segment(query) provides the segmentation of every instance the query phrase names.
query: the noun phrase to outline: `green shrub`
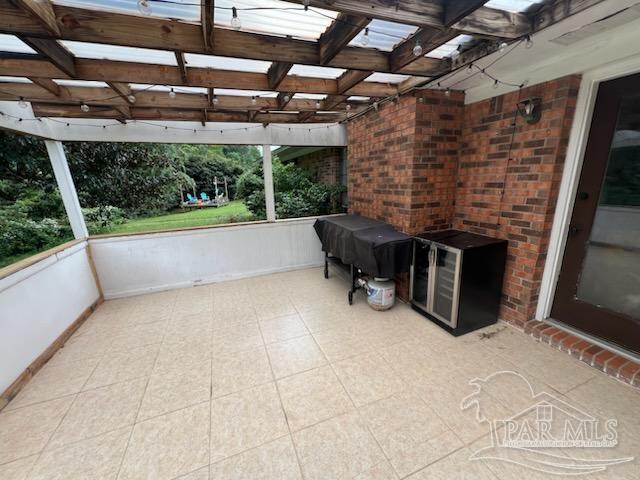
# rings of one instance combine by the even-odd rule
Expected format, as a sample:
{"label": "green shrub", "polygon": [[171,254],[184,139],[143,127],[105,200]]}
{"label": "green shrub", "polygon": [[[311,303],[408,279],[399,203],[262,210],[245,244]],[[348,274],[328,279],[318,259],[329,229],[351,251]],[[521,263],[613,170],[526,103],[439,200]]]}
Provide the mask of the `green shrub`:
{"label": "green shrub", "polygon": [[65,242],[72,238],[71,230],[67,222],[49,218],[45,218],[38,220],[31,219],[14,207],[0,209],[0,258],[47,249]]}
{"label": "green shrub", "polygon": [[125,213],[121,208],[108,205],[82,209],[86,224],[88,229],[91,234],[105,233],[111,231],[115,225],[124,224],[127,218]]}

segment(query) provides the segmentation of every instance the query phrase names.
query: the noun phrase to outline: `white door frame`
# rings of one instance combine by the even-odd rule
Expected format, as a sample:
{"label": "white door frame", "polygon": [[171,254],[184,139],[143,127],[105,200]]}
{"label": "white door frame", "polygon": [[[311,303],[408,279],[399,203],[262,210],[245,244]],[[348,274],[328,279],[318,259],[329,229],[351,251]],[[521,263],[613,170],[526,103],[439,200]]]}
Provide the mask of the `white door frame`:
{"label": "white door frame", "polygon": [[583,74],[578,96],[565,162],[553,223],[536,312],[536,319],[543,321],[549,319],[554,298],[557,281],[560,273],[569,225],[573,213],[574,201],[582,169],[582,165],[590,128],[598,87],[601,82],[640,72],[640,54],[626,59],[589,70]]}

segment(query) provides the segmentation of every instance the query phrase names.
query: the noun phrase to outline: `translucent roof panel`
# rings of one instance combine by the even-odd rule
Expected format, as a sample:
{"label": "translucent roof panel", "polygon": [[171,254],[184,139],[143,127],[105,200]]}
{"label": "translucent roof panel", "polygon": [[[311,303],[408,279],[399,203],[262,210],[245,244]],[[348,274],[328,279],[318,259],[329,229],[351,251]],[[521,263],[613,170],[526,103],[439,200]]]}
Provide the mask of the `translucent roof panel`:
{"label": "translucent roof panel", "polygon": [[488,7],[514,12],[521,12],[526,10],[533,5],[541,3],[541,1],[529,0],[490,0],[484,5]]}
{"label": "translucent roof panel", "polygon": [[59,79],[61,80],[54,80],[55,83],[62,86],[69,86],[74,87],[72,86],[85,87],[109,87],[105,82],[95,81],[71,80]]}
{"label": "translucent roof panel", "polygon": [[[148,3],[150,8],[150,12],[147,16],[193,21],[200,21],[200,2],[192,0],[182,0],[156,1],[150,0]],[[143,15],[138,6],[138,0],[52,0],[52,3],[82,8],[139,15]]]}
{"label": "translucent roof panel", "polygon": [[236,6],[241,26],[240,30],[311,40],[317,40],[337,15],[336,12],[315,8],[310,8],[306,12],[300,3],[294,3],[277,0],[216,0],[215,5],[214,24],[231,29],[232,7]]}
{"label": "translucent roof panel", "polygon": [[[366,42],[366,47],[375,48],[384,51],[391,51],[394,46],[409,38],[419,28],[414,26],[374,19],[368,24],[368,42]],[[365,28],[348,44],[354,46],[365,46],[363,40],[365,33]]]}
{"label": "translucent roof panel", "polygon": [[312,77],[330,79],[335,79],[342,75],[346,70],[337,68],[325,67],[302,65],[296,64],[290,69],[289,74],[294,75]]}
{"label": "translucent roof panel", "polygon": [[409,75],[391,74],[375,72],[366,79],[367,81],[374,82],[390,83],[395,84],[399,83],[411,77]]}
{"label": "translucent roof panel", "polygon": [[5,34],[0,34],[0,51],[16,53],[32,53],[34,54],[37,53],[26,44],[20,40],[16,36]]}
{"label": "translucent roof panel", "polygon": [[178,93],[195,93],[206,94],[208,91],[208,89],[203,87],[192,87],[174,86],[158,85],[140,84],[134,83],[130,85],[131,89],[137,91],[148,91],[165,92],[169,92],[171,88]]}
{"label": "translucent roof panel", "polygon": [[100,59],[123,61],[170,65],[177,65],[176,59],[174,53],[167,51],[156,50],[132,47],[117,46],[84,42],[70,41],[62,41],[60,42],[76,56],[81,58]]}
{"label": "translucent roof panel", "polygon": [[272,62],[265,61],[242,59],[209,55],[193,54],[185,54],[185,60],[188,66],[195,67],[211,68],[259,73],[266,73]]}
{"label": "translucent roof panel", "polygon": [[0,76],[0,82],[22,83],[32,83],[28,78],[24,77],[1,76]]}
{"label": "translucent roof panel", "polygon": [[322,100],[325,99],[327,95],[321,94],[300,93],[296,93],[294,97],[294,98],[299,99]]}
{"label": "translucent roof panel", "polygon": [[263,91],[237,90],[231,89],[226,89],[216,88],[214,91],[215,94],[220,95],[245,96],[252,97],[250,96],[271,97],[276,97],[277,93],[273,92]]}
{"label": "translucent roof panel", "polygon": [[449,56],[457,49],[458,45],[471,41],[474,37],[467,35],[460,35],[439,47],[435,49],[428,52],[425,56],[435,58],[441,58]]}

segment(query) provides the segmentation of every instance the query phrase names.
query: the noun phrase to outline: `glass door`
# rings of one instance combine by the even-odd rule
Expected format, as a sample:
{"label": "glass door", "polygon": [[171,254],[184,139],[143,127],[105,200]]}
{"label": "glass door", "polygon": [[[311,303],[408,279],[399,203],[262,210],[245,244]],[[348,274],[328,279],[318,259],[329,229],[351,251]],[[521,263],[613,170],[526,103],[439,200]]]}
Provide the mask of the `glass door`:
{"label": "glass door", "polygon": [[410,289],[411,291],[411,299],[414,304],[422,309],[427,310],[427,293],[429,280],[430,260],[431,247],[430,243],[414,240],[414,247]]}
{"label": "glass door", "polygon": [[438,245],[434,249],[432,256],[434,260],[434,264],[431,291],[431,299],[430,312],[435,316],[452,327],[455,327],[457,322],[458,288],[460,254],[461,252]]}
{"label": "glass door", "polygon": [[603,83],[599,89],[573,212],[562,265],[551,316],[556,319],[633,351],[640,352],[640,74]]}

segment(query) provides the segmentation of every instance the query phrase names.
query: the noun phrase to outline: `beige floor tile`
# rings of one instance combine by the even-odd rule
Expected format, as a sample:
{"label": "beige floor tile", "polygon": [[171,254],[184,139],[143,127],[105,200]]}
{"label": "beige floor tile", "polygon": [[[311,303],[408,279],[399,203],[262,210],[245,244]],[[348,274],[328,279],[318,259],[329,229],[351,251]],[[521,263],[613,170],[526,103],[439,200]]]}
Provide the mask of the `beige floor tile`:
{"label": "beige floor tile", "polygon": [[38,455],[32,455],[32,456],[1,465],[0,466],[0,478],[10,480],[27,480],[30,472],[38,457]]}
{"label": "beige floor tile", "polygon": [[182,476],[176,477],[175,480],[209,480],[210,476],[209,475],[209,466],[207,466]]}
{"label": "beige floor tile", "polygon": [[377,352],[371,352],[344,360],[334,364],[335,372],[357,407],[389,396],[406,388],[405,384]]}
{"label": "beige floor tile", "polygon": [[6,408],[7,411],[27,405],[61,397],[79,392],[95,368],[98,362],[98,359],[88,359],[78,362],[69,362],[63,365],[59,364],[45,365],[26,385],[10,403]]}
{"label": "beige floor tile", "polygon": [[215,462],[278,438],[288,434],[287,424],[277,391],[274,383],[269,383],[212,400],[211,405],[211,463]]}
{"label": "beige floor tile", "polygon": [[154,373],[150,378],[138,413],[137,422],[183,408],[201,403],[210,399],[211,391],[211,362],[207,360],[185,368],[179,368],[163,372]]}
{"label": "beige floor tile", "polygon": [[212,387],[211,389],[213,398],[219,397],[245,389],[273,381],[273,377],[269,360],[264,346],[256,349],[243,351],[241,354],[229,354],[214,357],[212,363]]}
{"label": "beige floor tile", "polygon": [[309,334],[309,332],[298,314],[295,314],[282,317],[277,317],[265,320],[259,322],[265,343],[272,343],[298,337]]}
{"label": "beige floor tile", "polygon": [[158,344],[129,349],[128,351],[109,352],[102,358],[84,386],[84,390],[112,384],[143,377],[148,377],[151,373],[153,369],[160,346]]}
{"label": "beige floor tile", "polygon": [[267,350],[276,379],[322,366],[327,363],[325,357],[320,349],[311,336],[305,336],[267,345]]}
{"label": "beige floor tile", "polygon": [[374,347],[362,332],[351,329],[345,330],[339,328],[316,333],[313,335],[325,356],[331,362],[335,362],[367,352],[372,351]]}
{"label": "beige floor tile", "polygon": [[334,306],[325,306],[327,307],[313,308],[301,311],[300,315],[310,332],[315,333],[343,327],[351,321],[351,315],[344,307],[342,308]]}
{"label": "beige floor tile", "polygon": [[63,346],[52,358],[48,364],[64,364],[64,363],[81,361],[89,359],[100,358],[107,350],[113,341],[113,336],[97,335],[84,335],[86,336],[74,337],[66,342]]}
{"label": "beige floor tile", "polygon": [[353,480],[396,480],[399,478],[391,466],[386,460],[377,464],[356,476]]}
{"label": "beige floor tile", "polygon": [[330,366],[326,366],[287,377],[278,381],[278,387],[289,426],[292,431],[296,431],[322,421],[344,413],[354,408],[353,404]]}
{"label": "beige floor tile", "polygon": [[449,480],[453,479],[476,480],[498,480],[487,467],[483,462],[470,460],[471,452],[465,448],[458,451],[436,462],[415,474],[407,478],[407,480]]}
{"label": "beige floor tile", "polygon": [[53,479],[76,480],[83,480],[87,479],[104,480],[114,479],[118,472],[131,432],[130,426],[96,437],[53,450],[48,450],[41,455],[36,464],[32,473],[31,480],[49,480]]}
{"label": "beige floor tile", "polygon": [[420,399],[418,395],[410,391],[404,391],[390,397],[368,405],[359,410],[362,418],[380,445],[399,476],[404,477],[420,469],[455,450],[463,446],[461,442],[430,407]]}
{"label": "beige floor tile", "polygon": [[301,464],[304,477],[309,480],[321,479],[323,480],[349,478],[353,478],[366,472],[385,460],[383,453],[356,412],[352,412],[331,419],[293,434],[294,442]]}
{"label": "beige floor tile", "polygon": [[148,379],[139,379],[131,381],[120,383],[83,392],[77,395],[76,399],[51,439],[47,448],[51,449],[130,425],[134,423],[143,393]]}
{"label": "beige floor tile", "polygon": [[25,407],[12,411],[0,412],[0,465],[5,463],[40,452],[45,446],[73,402],[74,397],[70,396]]}
{"label": "beige floor tile", "polygon": [[280,292],[274,292],[269,298],[261,299],[253,299],[252,303],[255,309],[258,320],[264,320],[296,314],[298,313],[294,306],[286,297],[282,297]]}
{"label": "beige floor tile", "polygon": [[132,326],[125,329],[118,335],[114,338],[106,352],[126,352],[141,347],[159,344],[162,342],[167,325],[166,321],[157,322]]}
{"label": "beige floor tile", "polygon": [[244,452],[211,465],[210,480],[296,480],[302,478],[300,472],[294,449],[290,437],[286,436],[256,448]]}
{"label": "beige floor tile", "polygon": [[209,460],[209,422],[210,402],[200,404],[177,411],[136,424],[133,431],[118,478],[120,480],[134,480],[141,479],[168,480],[193,471],[207,465]]}
{"label": "beige floor tile", "polygon": [[258,348],[264,345],[263,339],[257,322],[246,323],[230,325],[224,325],[217,328],[214,326],[213,335],[213,355],[227,355]]}
{"label": "beige floor tile", "polygon": [[196,340],[182,343],[161,344],[153,371],[153,373],[165,373],[181,369],[189,369],[192,365],[201,363],[212,360],[212,343],[210,338]]}
{"label": "beige floor tile", "polygon": [[213,331],[213,319],[210,315],[203,318],[199,316],[184,318],[168,322],[163,340],[164,344],[173,343],[183,343],[197,341],[204,338],[211,338]]}

